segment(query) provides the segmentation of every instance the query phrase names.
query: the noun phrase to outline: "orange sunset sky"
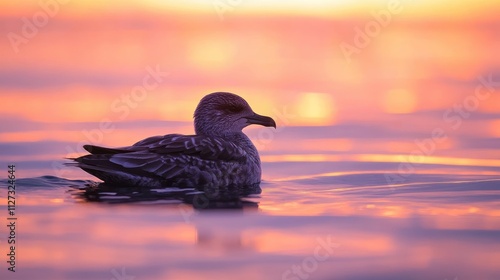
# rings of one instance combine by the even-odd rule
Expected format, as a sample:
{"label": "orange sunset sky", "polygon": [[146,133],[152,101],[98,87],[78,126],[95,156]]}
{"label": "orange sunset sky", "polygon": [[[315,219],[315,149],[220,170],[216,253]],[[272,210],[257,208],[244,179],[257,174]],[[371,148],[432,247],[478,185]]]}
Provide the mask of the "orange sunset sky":
{"label": "orange sunset sky", "polygon": [[[2,118],[27,120],[44,123],[69,122],[98,122],[104,119],[115,121],[150,120],[190,121],[197,102],[205,94],[215,91],[230,91],[244,96],[257,112],[268,114],[285,110],[296,116],[290,125],[329,125],[369,119],[383,121],[395,115],[431,111],[442,112],[472,93],[479,84],[478,77],[498,77],[500,61],[498,36],[500,28],[498,17],[499,1],[319,1],[255,1],[251,0],[215,1],[82,1],[37,1],[11,1],[0,4],[0,29],[3,38],[0,44],[0,97],[4,105],[1,112]],[[479,106],[478,111],[487,114],[500,112],[500,95],[494,94]],[[154,84],[142,93],[140,88],[154,69],[162,74]],[[500,136],[499,121],[495,119],[483,125],[491,136]],[[24,136],[20,134],[3,140],[22,140]]]}

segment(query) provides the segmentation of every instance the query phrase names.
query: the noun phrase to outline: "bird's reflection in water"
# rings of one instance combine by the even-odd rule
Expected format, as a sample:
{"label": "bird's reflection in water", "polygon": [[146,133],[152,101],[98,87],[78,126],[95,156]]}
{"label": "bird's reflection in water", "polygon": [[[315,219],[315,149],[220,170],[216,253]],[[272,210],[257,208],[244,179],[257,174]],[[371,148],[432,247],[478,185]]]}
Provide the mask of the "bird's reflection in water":
{"label": "bird's reflection in water", "polygon": [[120,187],[103,183],[92,182],[81,186],[73,186],[72,191],[73,196],[81,201],[90,202],[121,203],[183,203],[191,205],[196,209],[200,210],[217,209],[229,209],[258,208],[258,203],[247,199],[257,197],[261,192],[260,185],[247,186],[243,188],[234,187],[220,188],[213,190],[208,190],[202,191],[191,188],[173,188],[153,189],[134,187]]}
{"label": "bird's reflection in water", "polygon": [[196,232],[196,244],[211,251],[225,252],[246,249],[251,249],[252,245],[244,242],[242,235],[245,226],[230,227],[213,225],[220,225],[220,218],[233,224],[241,220],[240,215],[258,210],[258,203],[250,200],[260,197],[261,189],[259,185],[242,189],[228,188],[233,191],[224,190],[209,196],[199,190],[174,188],[156,189],[150,189],[134,187],[120,187],[107,185],[103,183],[89,182],[78,186],[73,186],[70,192],[75,199],[84,202],[91,202],[117,204],[169,204],[176,205],[175,209],[184,219],[183,223],[193,225]]}

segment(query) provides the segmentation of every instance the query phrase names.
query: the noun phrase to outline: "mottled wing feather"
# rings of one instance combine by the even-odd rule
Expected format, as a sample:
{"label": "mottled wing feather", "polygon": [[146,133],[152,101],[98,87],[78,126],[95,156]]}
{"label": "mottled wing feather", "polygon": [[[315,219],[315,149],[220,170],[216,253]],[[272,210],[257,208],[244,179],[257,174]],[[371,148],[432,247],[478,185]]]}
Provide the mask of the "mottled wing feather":
{"label": "mottled wing feather", "polygon": [[84,148],[92,154],[115,154],[134,153],[141,152],[166,155],[192,155],[207,160],[218,160],[235,161],[244,160],[247,156],[246,152],[235,144],[219,138],[215,138],[206,136],[170,134],[168,135],[150,137],[140,141],[131,146],[115,148],[109,148],[91,145],[85,145]]}
{"label": "mottled wing feather", "polygon": [[135,144],[131,148],[136,149],[136,151],[113,154],[108,160],[113,163],[121,166],[131,171],[138,171],[150,173],[168,180],[183,173],[185,175],[190,174],[194,175],[199,172],[201,166],[212,165],[217,162],[222,163],[236,162],[243,161],[247,156],[245,151],[234,144],[225,140],[204,136],[165,135],[161,137],[151,137]]}
{"label": "mottled wing feather", "polygon": [[142,168],[147,164],[158,160],[158,155],[141,152],[135,152],[133,153],[124,153],[112,155],[108,160],[112,162],[126,168]]}
{"label": "mottled wing feather", "polygon": [[155,136],[149,137],[140,141],[139,141],[131,146],[134,147],[146,147],[153,144],[157,143],[167,136],[175,137],[176,136],[181,136],[177,134],[168,134],[170,135],[160,136]]}
{"label": "mottled wing feather", "polygon": [[206,170],[218,170],[224,166],[232,166],[246,160],[248,154],[235,144],[224,139],[198,135],[190,136],[171,134],[170,135],[150,137],[136,143],[132,146],[117,148],[108,148],[93,146],[87,148],[95,153],[75,159],[84,170],[106,181],[115,180],[116,173],[135,174],[139,176],[154,178],[158,177],[167,181],[179,178],[187,178],[201,176],[207,180],[213,179],[214,174],[210,175]]}
{"label": "mottled wing feather", "polygon": [[191,135],[187,136],[183,135],[172,134],[170,135],[166,135],[160,138],[152,139],[146,142],[146,141],[139,145],[142,141],[135,144],[134,147],[140,147],[149,152],[164,155],[192,155],[207,160],[213,160],[236,161],[244,160],[247,156],[246,152],[235,144],[231,142],[218,138],[205,136]]}
{"label": "mottled wing feather", "polygon": [[120,153],[131,152],[133,151],[132,147],[112,148],[108,148],[99,146],[91,145],[84,145],[83,148],[91,154],[97,155],[100,154],[115,154]]}
{"label": "mottled wing feather", "polygon": [[117,164],[132,171],[137,170],[145,171],[152,174],[159,176],[165,179],[173,178],[180,173],[182,173],[185,167],[185,164],[179,164],[178,157],[164,156],[157,154],[146,154],[142,152],[131,153],[117,154],[112,156],[109,160],[113,163]]}

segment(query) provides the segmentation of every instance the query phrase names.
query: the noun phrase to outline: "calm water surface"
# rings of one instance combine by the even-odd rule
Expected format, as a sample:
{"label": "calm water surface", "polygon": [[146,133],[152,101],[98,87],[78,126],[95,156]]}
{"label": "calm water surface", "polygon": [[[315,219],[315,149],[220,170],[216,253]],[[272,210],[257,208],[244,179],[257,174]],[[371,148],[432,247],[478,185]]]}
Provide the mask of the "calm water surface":
{"label": "calm water surface", "polygon": [[[192,205],[166,198],[164,189],[156,199],[133,199],[113,191],[102,193],[99,201],[89,201],[78,191],[93,179],[80,170],[61,167],[66,145],[72,147],[78,143],[50,142],[37,142],[30,145],[1,144],[4,152],[16,166],[17,186],[16,201],[17,229],[16,274],[7,271],[5,243],[2,247],[1,279],[312,279],[500,279],[500,167],[495,159],[496,141],[480,139],[481,150],[474,146],[474,140],[456,150],[447,147],[448,153],[455,153],[455,159],[449,159],[447,155],[422,157],[420,163],[404,160],[405,153],[390,153],[391,148],[406,144],[408,156],[415,148],[415,135],[402,133],[400,138],[377,137],[377,133],[392,134],[390,125],[382,129],[372,128],[370,132],[374,137],[352,135],[358,127],[292,127],[276,132],[272,141],[262,142],[260,129],[247,130],[261,150],[264,172],[263,193],[230,205],[214,205],[224,209],[195,209]],[[311,145],[313,141],[345,142],[358,148],[336,152],[332,146]],[[483,154],[491,153],[491,157],[457,157],[478,151]],[[3,206],[6,202],[6,183],[4,179],[0,191]],[[364,145],[382,147],[369,153],[363,151]],[[157,131],[175,131],[179,126],[171,125]],[[321,139],[314,136],[319,130],[330,137]],[[3,238],[9,234],[3,225],[0,232]],[[1,212],[4,218],[7,211],[5,205]],[[484,146],[487,141],[492,141],[489,148]]]}

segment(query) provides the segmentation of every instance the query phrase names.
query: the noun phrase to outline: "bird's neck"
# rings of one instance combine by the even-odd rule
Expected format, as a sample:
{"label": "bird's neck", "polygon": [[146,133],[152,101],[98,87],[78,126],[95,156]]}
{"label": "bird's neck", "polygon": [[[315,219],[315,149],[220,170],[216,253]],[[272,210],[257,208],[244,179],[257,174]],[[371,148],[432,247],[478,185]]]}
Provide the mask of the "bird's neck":
{"label": "bird's neck", "polygon": [[256,148],[248,136],[241,131],[233,132],[218,133],[213,131],[202,131],[196,130],[196,135],[203,135],[212,137],[221,138],[227,141],[233,142],[234,143],[245,150],[249,156],[249,160],[260,166],[260,158],[258,152]]}
{"label": "bird's neck", "polygon": [[245,149],[249,156],[249,160],[253,161],[256,164],[260,166],[260,158],[258,152],[256,148],[248,136],[242,132],[238,132],[236,133],[228,134],[223,138],[230,141]]}
{"label": "bird's neck", "polygon": [[248,167],[248,171],[250,175],[249,175],[253,181],[250,183],[260,183],[261,177],[261,162],[259,154],[256,148],[248,136],[242,132],[238,132],[224,136],[224,140],[229,141],[237,145],[244,150],[247,154],[246,163]]}
{"label": "bird's neck", "polygon": [[222,136],[218,136],[230,141],[235,142],[239,145],[243,145],[242,144],[246,145],[250,145],[255,148],[253,144],[246,134],[242,133],[244,132],[238,131],[240,132],[236,132],[228,133]]}

